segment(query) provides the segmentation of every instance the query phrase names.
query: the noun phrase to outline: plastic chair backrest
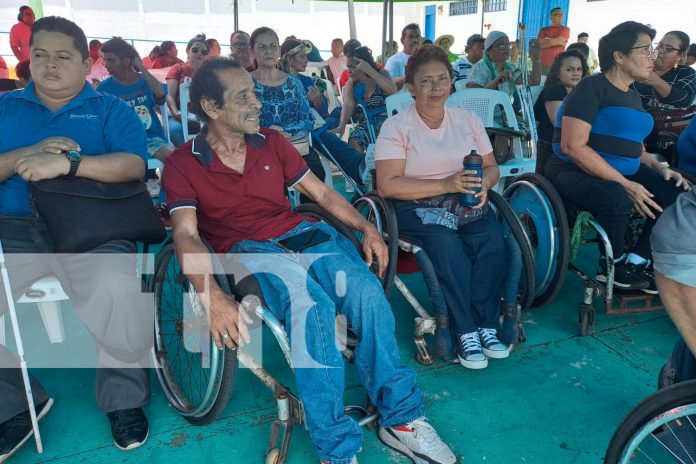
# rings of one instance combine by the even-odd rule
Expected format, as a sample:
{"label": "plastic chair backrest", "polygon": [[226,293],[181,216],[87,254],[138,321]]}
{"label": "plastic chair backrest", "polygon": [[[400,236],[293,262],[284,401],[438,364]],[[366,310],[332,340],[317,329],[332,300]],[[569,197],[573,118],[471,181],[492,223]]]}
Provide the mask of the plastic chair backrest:
{"label": "plastic chair backrest", "polygon": [[466,88],[452,94],[447,101],[447,105],[470,110],[477,114],[484,124],[485,127],[496,127],[497,125],[494,120],[495,108],[501,105],[507,126],[515,130],[519,130],[513,107],[509,97],[506,93],[501,91],[478,88]]}
{"label": "plastic chair backrest", "polygon": [[165,95],[165,102],[159,105],[165,139],[170,143],[171,143],[169,124],[169,112],[167,104],[168,86],[165,82],[162,85]]}
{"label": "plastic chair backrest", "polygon": [[536,86],[530,86],[529,89],[532,99],[532,104],[535,104],[544,88],[541,84]]}
{"label": "plastic chair backrest", "polygon": [[190,100],[189,93],[190,81],[187,81],[180,84],[179,89],[179,100],[180,108],[181,120],[183,131],[184,140],[187,141],[189,140],[188,126],[188,105]]}
{"label": "plastic chair backrest", "polygon": [[330,113],[336,108],[342,106],[338,98],[333,89],[333,85],[330,81],[326,79],[321,79],[325,82],[327,90],[325,96],[328,96],[328,112]]}
{"label": "plastic chair backrest", "polygon": [[405,91],[401,91],[387,97],[385,101],[386,101],[387,116],[390,117],[401,112],[410,106],[415,102],[412,96],[409,92]]}
{"label": "plastic chair backrest", "polygon": [[467,79],[463,79],[456,81],[454,84],[455,90],[458,91],[466,88]]}

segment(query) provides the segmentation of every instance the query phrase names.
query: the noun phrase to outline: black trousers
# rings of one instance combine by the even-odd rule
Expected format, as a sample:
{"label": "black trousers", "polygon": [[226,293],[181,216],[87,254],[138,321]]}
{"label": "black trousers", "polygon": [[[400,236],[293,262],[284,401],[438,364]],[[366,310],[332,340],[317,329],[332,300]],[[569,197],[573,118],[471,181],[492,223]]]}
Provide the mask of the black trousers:
{"label": "black trousers", "polygon": [[[608,235],[615,257],[619,257],[624,251],[624,237],[633,209],[633,202],[624,188],[617,182],[604,180],[586,173],[573,164],[562,160],[554,156],[547,163],[545,172],[546,176],[553,184],[564,201],[592,214]],[[624,176],[629,180],[641,184],[654,195],[653,200],[664,209],[672,204],[683,190],[670,181],[666,181],[655,171],[642,164],[636,174]],[[637,243],[631,251],[647,259],[651,259],[650,235],[656,220],[648,218]]]}

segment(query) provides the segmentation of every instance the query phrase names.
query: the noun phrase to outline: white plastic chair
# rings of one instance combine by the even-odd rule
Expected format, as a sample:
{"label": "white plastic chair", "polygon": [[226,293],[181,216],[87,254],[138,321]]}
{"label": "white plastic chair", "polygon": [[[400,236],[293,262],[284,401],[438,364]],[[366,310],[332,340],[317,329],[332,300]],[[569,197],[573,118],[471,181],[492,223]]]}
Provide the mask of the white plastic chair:
{"label": "white plastic chair", "polygon": [[187,141],[191,138],[193,138],[193,134],[189,135],[188,128],[189,114],[188,109],[188,105],[190,100],[189,93],[190,81],[187,81],[180,84],[179,89],[179,97],[180,107],[181,121],[183,130],[184,140]]}
{"label": "white plastic chair", "polygon": [[[36,282],[18,299],[17,303],[36,303],[38,307],[43,323],[51,343],[62,343],[65,339],[64,328],[60,306],[60,301],[69,299],[63,290],[58,280],[53,276],[48,276],[43,278]],[[0,345],[5,345],[6,341],[4,314],[0,318]]]}
{"label": "white plastic chair", "polygon": [[[507,127],[517,131],[519,128],[513,107],[510,98],[505,92],[479,88],[466,88],[452,94],[447,101],[448,105],[472,111],[479,116],[486,128],[500,127],[494,120],[496,106],[501,106]],[[512,147],[514,158],[499,166],[501,180],[495,190],[502,188],[503,179],[507,177],[518,176],[525,173],[535,172],[536,162],[536,157],[525,157],[520,137],[514,137]]]}
{"label": "white plastic chair", "polygon": [[410,106],[415,103],[415,101],[410,93],[405,91],[396,92],[385,99],[386,104],[387,116],[390,117],[401,112]]}
{"label": "white plastic chair", "polygon": [[455,82],[454,85],[456,91],[458,91],[466,88],[467,80],[468,79],[462,79],[460,80]]}
{"label": "white plastic chair", "polygon": [[169,124],[169,112],[167,104],[168,86],[166,83],[163,83],[162,86],[165,93],[165,99],[163,103],[159,106],[161,118],[161,121],[165,138],[170,144],[171,142]]}

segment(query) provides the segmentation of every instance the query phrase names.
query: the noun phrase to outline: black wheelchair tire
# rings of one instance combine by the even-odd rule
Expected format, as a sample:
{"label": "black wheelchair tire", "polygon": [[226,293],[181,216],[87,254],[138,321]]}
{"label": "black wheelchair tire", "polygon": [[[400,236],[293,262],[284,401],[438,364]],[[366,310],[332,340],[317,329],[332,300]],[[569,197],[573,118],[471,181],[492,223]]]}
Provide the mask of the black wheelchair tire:
{"label": "black wheelchair tire", "polygon": [[523,274],[520,281],[519,303],[523,311],[529,308],[535,296],[536,281],[536,273],[531,271],[535,269],[535,264],[533,252],[528,238],[515,213],[507,202],[501,195],[494,191],[489,191],[488,197],[490,202],[504,222],[510,227],[511,232],[519,246],[522,253],[523,265]]}
{"label": "black wheelchair tire", "polygon": [[398,237],[398,229],[396,216],[390,201],[382,198],[374,190],[353,201],[353,205],[357,210],[361,202],[366,202],[365,197],[374,202],[379,210],[378,212],[381,216],[383,227],[382,233],[388,249],[388,264],[383,278],[382,279],[383,287],[386,297],[390,297],[396,274],[398,254],[398,240],[389,240],[389,237]]}
{"label": "black wheelchair tire", "polygon": [[563,202],[560,196],[553,185],[544,177],[538,174],[528,173],[515,178],[515,182],[520,181],[526,181],[533,184],[539,188],[547,197],[556,217],[556,223],[555,225],[558,229],[559,245],[558,250],[557,262],[554,274],[550,277],[550,282],[545,290],[534,298],[531,305],[533,307],[539,307],[544,306],[552,302],[556,297],[560,291],[564,283],[567,271],[570,252],[570,231],[567,216]]}
{"label": "black wheelchair tire", "polygon": [[617,464],[622,463],[621,458],[634,436],[653,419],[664,414],[668,414],[676,408],[691,405],[696,405],[696,380],[690,380],[672,385],[654,393],[640,403],[625,417],[615,432],[608,446],[604,461],[607,464]]}
{"label": "black wheelchair tire", "polygon": [[[225,347],[219,359],[222,364],[218,380],[208,379],[213,382],[212,393],[215,397],[207,408],[198,415],[192,415],[190,410],[186,410],[183,406],[188,402],[173,378],[169,361],[159,348],[163,345],[161,333],[157,326],[162,327],[162,299],[167,271],[172,259],[176,259],[173,243],[167,243],[156,256],[153,284],[155,303],[155,358],[157,362],[155,366],[156,373],[164,394],[171,406],[189,422],[194,425],[200,426],[209,424],[216,420],[227,405],[232,395],[237,368],[237,350],[230,350]],[[216,282],[225,293],[232,295],[228,280],[222,274],[219,263],[213,260],[214,265]],[[211,338],[211,349],[216,349],[212,343]]]}

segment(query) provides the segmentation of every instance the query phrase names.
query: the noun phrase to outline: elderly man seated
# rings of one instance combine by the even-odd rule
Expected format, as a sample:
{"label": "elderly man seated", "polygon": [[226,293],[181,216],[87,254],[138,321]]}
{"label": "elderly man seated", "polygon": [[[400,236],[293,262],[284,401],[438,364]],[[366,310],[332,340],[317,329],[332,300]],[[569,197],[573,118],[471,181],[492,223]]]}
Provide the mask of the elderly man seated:
{"label": "elderly man seated", "polygon": [[[306,346],[304,353],[293,352],[296,382],[304,407],[309,433],[323,463],[353,464],[361,447],[361,428],[343,411],[344,369],[341,353],[335,344],[335,313],[345,315],[360,342],[355,352],[355,367],[380,415],[379,439],[415,462],[458,463],[458,459],[423,416],[423,394],[416,386],[414,370],[401,366],[394,333],[395,321],[378,280],[368,269],[349,240],[330,227],[293,212],[284,193],[287,186],[301,191],[344,223],[364,233],[363,248],[369,266],[375,257],[380,273],[386,266],[386,247],[376,229],[335,192],[313,175],[295,148],[278,131],[259,128],[260,107],[250,75],[233,59],[218,58],[204,63],[194,76],[190,88],[191,110],[206,123],[200,134],[173,152],[167,160],[165,182],[174,230],[173,237],[178,257],[183,261],[184,255],[207,252],[202,240],[206,239],[217,253],[232,253],[258,280],[269,308],[284,323],[294,346]],[[248,333],[238,304],[209,279],[193,274],[187,276],[198,293],[205,294],[211,333],[218,346],[232,348],[248,340]],[[336,295],[336,280],[343,270],[348,277],[342,297]]]}

